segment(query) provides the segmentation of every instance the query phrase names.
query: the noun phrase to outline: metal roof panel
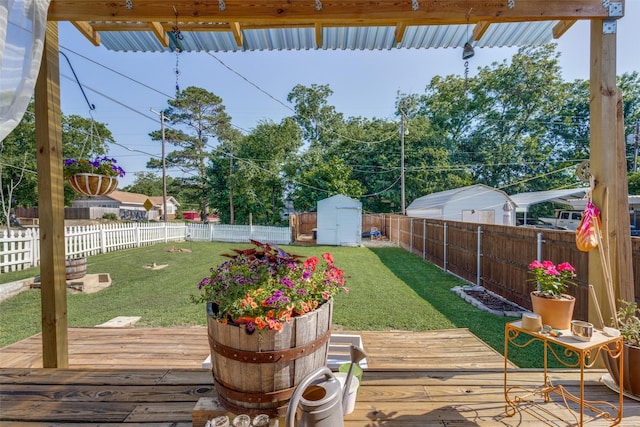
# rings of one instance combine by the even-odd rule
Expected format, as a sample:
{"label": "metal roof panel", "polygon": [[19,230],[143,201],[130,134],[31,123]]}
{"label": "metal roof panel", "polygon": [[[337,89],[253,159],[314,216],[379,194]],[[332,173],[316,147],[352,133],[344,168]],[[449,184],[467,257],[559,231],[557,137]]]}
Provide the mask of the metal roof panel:
{"label": "metal roof panel", "polygon": [[[395,27],[322,27],[323,46],[316,46],[315,28],[309,27],[293,28],[247,29],[242,30],[243,46],[237,45],[231,31],[182,31],[182,40],[177,40],[173,33],[169,32],[170,44],[169,48],[163,47],[151,31],[100,31],[102,43],[107,49],[117,51],[173,51],[178,47],[182,51],[211,51],[215,52],[269,50],[306,50],[310,49],[363,50],[385,50],[395,48],[454,48],[461,47],[471,38],[471,26],[463,25],[444,25],[442,26],[408,26],[400,43],[395,43]],[[541,21],[539,22],[505,23],[491,24],[480,40],[471,42],[474,47],[506,47],[522,45],[539,45],[552,41],[552,30],[557,21]]]}

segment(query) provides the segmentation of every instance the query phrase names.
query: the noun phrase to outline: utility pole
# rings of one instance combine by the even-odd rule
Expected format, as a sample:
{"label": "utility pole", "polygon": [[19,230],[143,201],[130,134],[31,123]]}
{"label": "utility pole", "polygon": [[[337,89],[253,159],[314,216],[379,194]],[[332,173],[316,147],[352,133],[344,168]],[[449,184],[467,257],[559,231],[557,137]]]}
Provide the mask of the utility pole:
{"label": "utility pole", "polygon": [[405,116],[403,111],[401,111],[400,137],[401,141],[401,214],[405,216],[405,157],[404,146],[405,124]]}
{"label": "utility pole", "polygon": [[151,109],[151,113],[152,112],[160,116],[161,122],[161,132],[162,150],[161,154],[162,160],[162,182],[163,204],[163,218],[164,222],[167,222],[167,198],[166,175],[166,167],[165,144],[165,124],[164,126],[165,119],[164,110],[159,113]]}
{"label": "utility pole", "polygon": [[230,153],[229,158],[229,193],[230,215],[230,224],[233,225],[235,224],[234,201],[233,203],[233,187],[232,183],[233,165],[233,143],[231,143]]}
{"label": "utility pole", "polygon": [[638,149],[639,141],[640,125],[640,121],[636,121],[635,129],[634,150],[634,172],[638,172]]}

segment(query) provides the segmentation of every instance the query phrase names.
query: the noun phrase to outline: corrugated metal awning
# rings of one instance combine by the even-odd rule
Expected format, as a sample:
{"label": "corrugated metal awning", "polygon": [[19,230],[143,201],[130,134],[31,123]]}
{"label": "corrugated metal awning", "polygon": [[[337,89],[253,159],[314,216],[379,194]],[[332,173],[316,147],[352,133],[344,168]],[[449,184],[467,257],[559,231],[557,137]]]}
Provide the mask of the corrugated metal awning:
{"label": "corrugated metal awning", "polygon": [[[288,28],[246,29],[241,30],[243,42],[239,47],[231,31],[181,31],[182,40],[178,40],[173,34],[169,33],[169,47],[163,47],[152,31],[100,31],[101,42],[107,49],[115,51],[137,51],[156,52],[171,51],[198,52],[203,51],[222,52],[273,50],[309,50],[314,49],[337,50],[387,50],[397,48],[415,49],[461,47],[471,39],[471,26],[463,25],[429,25],[425,26],[407,26],[401,41],[396,43],[395,36],[396,28],[391,26],[343,27],[322,27],[322,46],[317,46],[314,27]],[[492,24],[479,40],[470,42],[475,47],[507,47],[527,45],[541,45],[553,40],[552,30],[559,21],[538,21],[534,22],[508,23]]]}
{"label": "corrugated metal awning", "polygon": [[[515,194],[510,196],[516,205],[516,212],[527,212],[531,205],[547,202],[553,202],[570,206],[574,206],[576,199],[584,197],[589,188],[575,188],[573,189],[566,189],[532,192]],[[581,205],[584,206],[584,200]]]}

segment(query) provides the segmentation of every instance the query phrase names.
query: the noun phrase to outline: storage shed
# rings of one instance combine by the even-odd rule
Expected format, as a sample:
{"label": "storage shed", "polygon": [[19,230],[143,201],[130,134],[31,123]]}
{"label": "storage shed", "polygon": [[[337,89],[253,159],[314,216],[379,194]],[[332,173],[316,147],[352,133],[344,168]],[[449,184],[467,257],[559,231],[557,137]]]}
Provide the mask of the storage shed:
{"label": "storage shed", "polygon": [[430,194],[414,200],[406,209],[407,216],[480,223],[508,225],[515,225],[515,205],[506,193],[482,184],[477,184],[469,186]]}
{"label": "storage shed", "polygon": [[320,245],[353,246],[357,246],[361,244],[362,222],[362,203],[358,201],[342,195],[337,195],[318,201],[317,206],[317,233],[316,242]]}

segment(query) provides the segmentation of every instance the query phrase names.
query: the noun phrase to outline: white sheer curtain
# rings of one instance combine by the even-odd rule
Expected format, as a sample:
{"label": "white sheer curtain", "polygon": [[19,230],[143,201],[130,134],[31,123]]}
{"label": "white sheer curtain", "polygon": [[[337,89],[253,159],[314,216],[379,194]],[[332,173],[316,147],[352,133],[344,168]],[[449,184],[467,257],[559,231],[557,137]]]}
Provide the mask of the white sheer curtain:
{"label": "white sheer curtain", "polygon": [[0,142],[19,124],[33,94],[40,66],[42,55],[46,30],[47,14],[50,0],[0,0]]}

